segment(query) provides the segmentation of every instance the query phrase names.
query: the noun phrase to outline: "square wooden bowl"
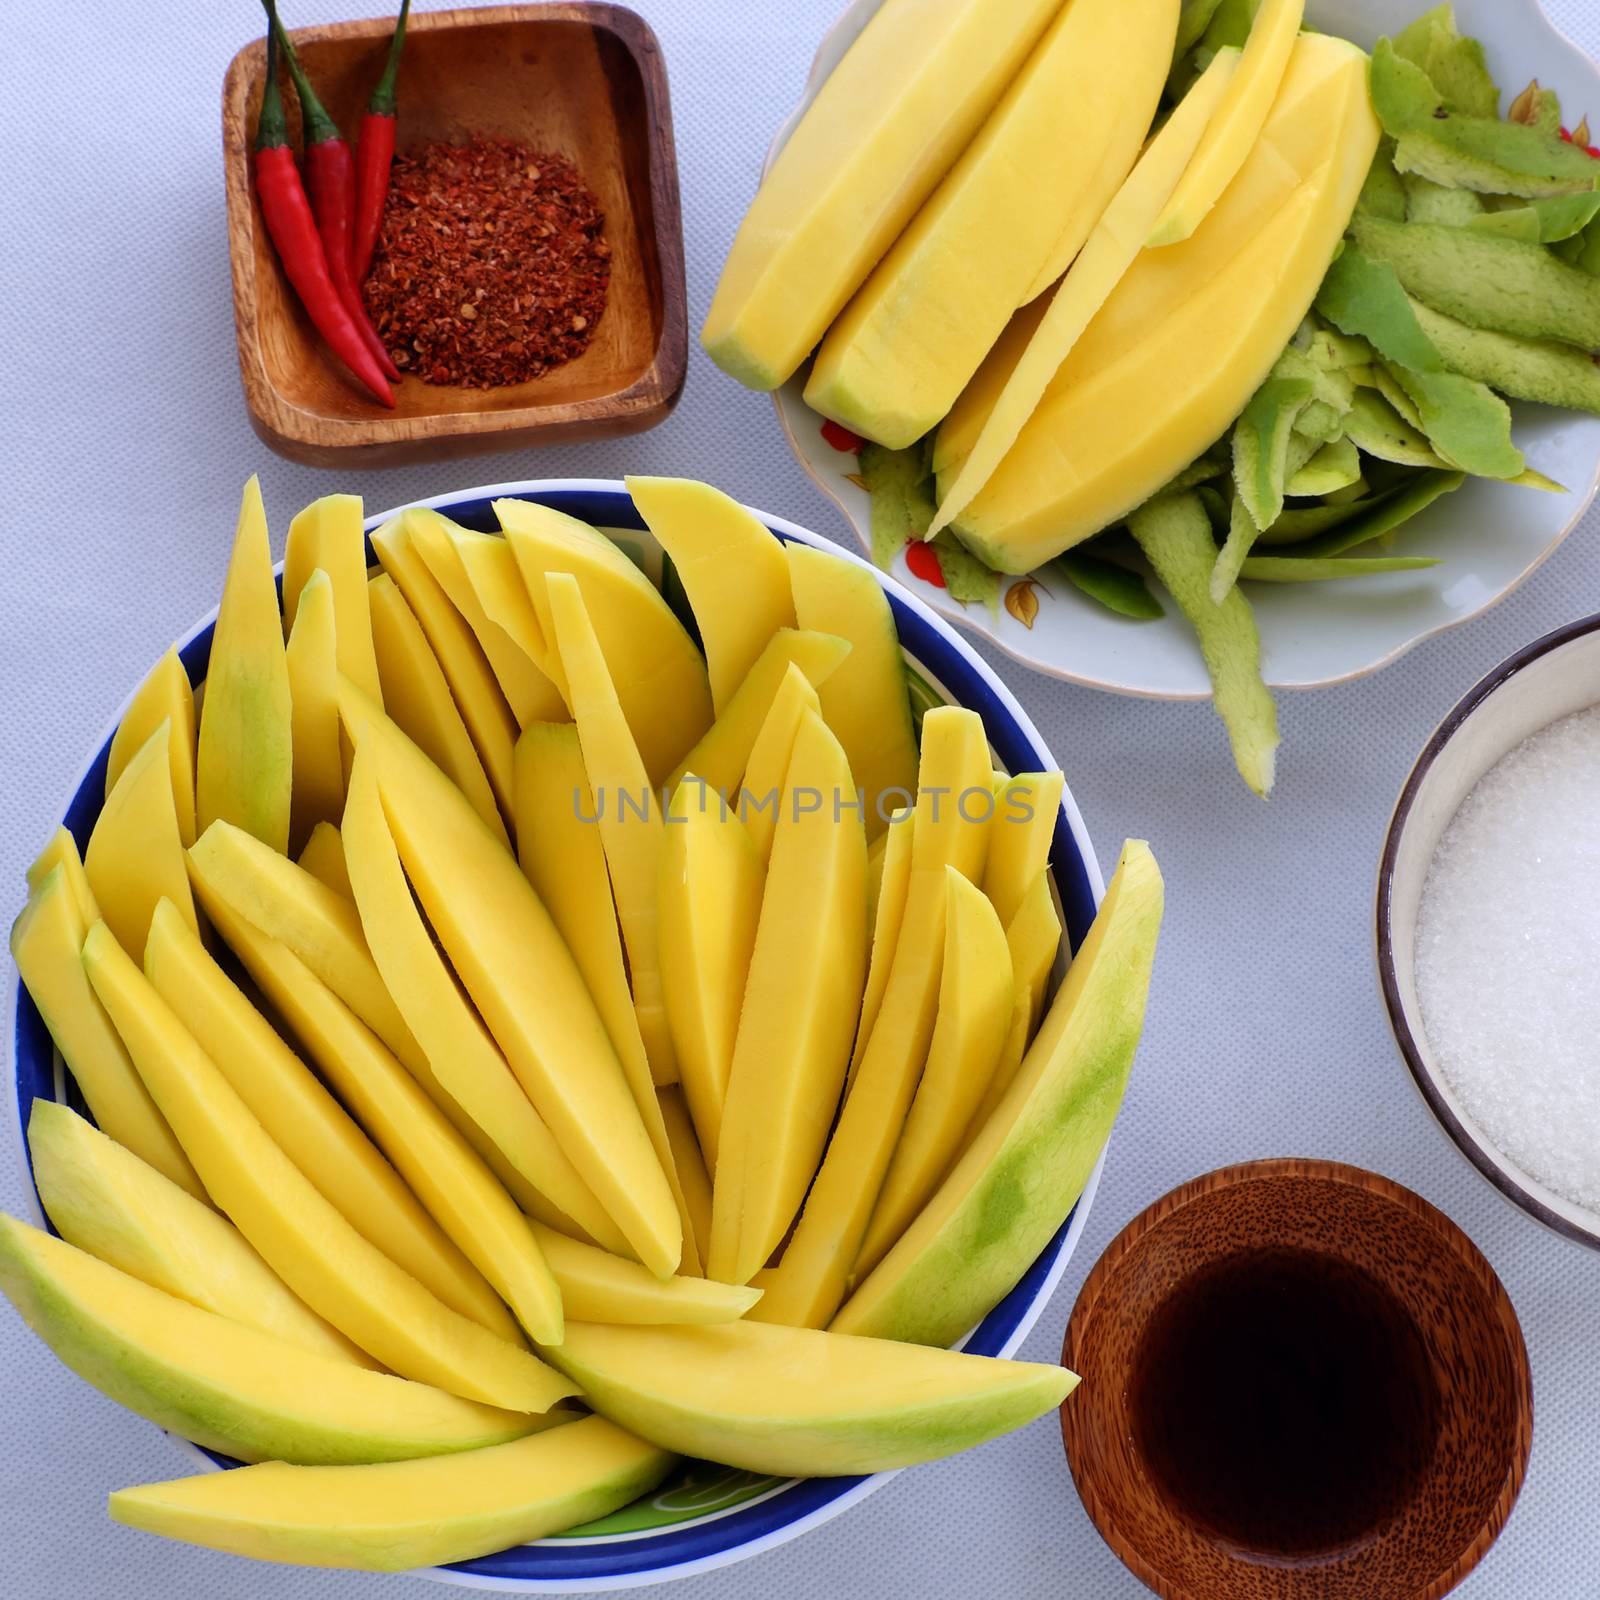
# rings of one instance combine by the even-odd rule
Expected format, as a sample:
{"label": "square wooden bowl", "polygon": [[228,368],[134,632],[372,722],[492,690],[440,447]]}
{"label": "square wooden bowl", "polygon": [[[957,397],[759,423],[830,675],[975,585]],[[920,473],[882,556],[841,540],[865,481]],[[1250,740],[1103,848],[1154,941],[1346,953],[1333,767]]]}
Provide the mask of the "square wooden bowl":
{"label": "square wooden bowl", "polygon": [[[239,359],[251,424],[269,447],[297,461],[324,466],[392,464],[644,431],[666,417],[682,389],[688,356],[681,214],[666,75],[658,43],[645,21],[624,6],[551,2],[413,14],[408,29],[399,87],[399,148],[478,135],[506,137],[571,158],[594,190],[605,215],[613,266],[608,302],[592,343],[579,358],[527,383],[493,389],[435,386],[407,376],[396,388],[392,413],[370,402],[321,343],[279,265],[255,200],[250,157],[265,71],[265,46],[258,40],[233,58],[224,84],[223,125],[232,278]],[[348,137],[353,136],[383,62],[394,19],[389,17],[294,31],[292,38],[317,92]],[[285,96],[295,137],[299,111],[285,73]]]}

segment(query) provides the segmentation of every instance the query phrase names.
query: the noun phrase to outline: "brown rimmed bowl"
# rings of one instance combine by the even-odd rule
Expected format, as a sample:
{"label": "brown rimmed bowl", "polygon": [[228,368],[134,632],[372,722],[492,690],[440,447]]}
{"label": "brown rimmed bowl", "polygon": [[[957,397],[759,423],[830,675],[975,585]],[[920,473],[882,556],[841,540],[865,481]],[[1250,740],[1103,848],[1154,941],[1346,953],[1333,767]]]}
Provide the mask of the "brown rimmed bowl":
{"label": "brown rimmed bowl", "polygon": [[[223,141],[237,346],[250,423],[266,445],[294,460],[327,467],[386,465],[639,432],[664,420],[681,392],[687,365],[687,322],[680,202],[666,73],[657,39],[642,18],[619,4],[561,2],[417,13],[409,21],[399,89],[398,148],[478,134],[504,137],[570,157],[599,198],[613,254],[609,300],[592,342],[579,358],[527,383],[492,389],[434,386],[408,376],[397,387],[392,412],[369,400],[321,344],[278,263],[255,200],[250,155],[261,98],[266,53],[260,39],[241,50],[228,68],[223,93]],[[384,60],[393,16],[293,31],[290,35],[319,94],[347,136],[353,135]],[[298,111],[291,83],[284,84],[292,136],[298,145]]]}
{"label": "brown rimmed bowl", "polygon": [[1426,1035],[1415,979],[1416,934],[1423,891],[1430,864],[1444,831],[1479,780],[1502,758],[1531,735],[1560,718],[1600,704],[1600,617],[1600,613],[1557,629],[1520,650],[1490,672],[1449,713],[1425,746],[1399,796],[1382,852],[1377,885],[1376,938],[1379,982],[1399,1050],[1423,1099],[1449,1138],[1488,1182],[1516,1207],[1570,1241],[1600,1250],[1600,1217],[1549,1188],[1499,1151],[1473,1119],[1441,1069]]}
{"label": "brown rimmed bowl", "polygon": [[[1439,1211],[1392,1180],[1338,1163],[1284,1158],[1224,1168],[1177,1188],[1136,1218],[1110,1245],[1084,1284],[1067,1329],[1063,1359],[1084,1381],[1061,1411],[1065,1448],[1082,1503],[1105,1541],[1138,1578],[1165,1600],[1439,1600],[1472,1571],[1499,1535],[1518,1497],[1531,1448],[1533,1411],[1530,1370],[1516,1314],[1496,1275],[1469,1239]],[[1249,1541],[1196,1513],[1147,1448],[1137,1396],[1148,1392],[1153,1328],[1185,1289],[1264,1251],[1324,1260],[1337,1280],[1365,1284],[1401,1317],[1417,1350],[1416,1380],[1429,1421],[1403,1496],[1361,1531],[1322,1548]],[[1239,1391],[1241,1407],[1256,1397]]]}

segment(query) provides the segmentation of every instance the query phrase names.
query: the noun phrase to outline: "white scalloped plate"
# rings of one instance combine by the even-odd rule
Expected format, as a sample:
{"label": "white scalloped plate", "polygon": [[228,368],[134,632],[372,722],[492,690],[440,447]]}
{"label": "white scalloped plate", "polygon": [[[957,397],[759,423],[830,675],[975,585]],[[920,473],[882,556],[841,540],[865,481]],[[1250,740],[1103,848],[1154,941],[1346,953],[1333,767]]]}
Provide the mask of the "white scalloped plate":
{"label": "white scalloped plate", "polygon": [[[1477,480],[1440,502],[1396,536],[1395,553],[1437,555],[1443,564],[1424,571],[1309,585],[1252,585],[1250,591],[1263,636],[1265,676],[1276,688],[1324,687],[1371,673],[1426,639],[1474,618],[1510,593],[1552,553],[1585,513],[1600,486],[1600,419],[1528,405],[1517,409],[1517,436],[1532,465],[1569,488],[1565,495],[1550,495]],[[1115,692],[1166,699],[1208,699],[1210,688],[1192,633],[1170,605],[1163,621],[1136,623],[1113,616],[1058,579],[1034,580],[1028,603],[993,614],[981,606],[963,606],[907,568],[903,554],[894,562],[894,575],[948,619],[989,640],[1020,662],[1048,675]],[[1569,115],[1600,114],[1600,68],[1552,27],[1535,0],[1456,0],[1461,29],[1482,39],[1501,88],[1513,94],[1534,77],[1559,91]],[[848,519],[864,547],[870,549],[868,496],[854,479],[856,457],[824,439],[821,420],[801,401],[802,375],[774,395],[778,418],[799,462]],[[1428,0],[1310,0],[1307,17],[1316,26],[1369,46],[1425,10]],[[820,87],[883,0],[853,0],[821,43],[801,103],[780,129],[765,159],[769,166]]]}

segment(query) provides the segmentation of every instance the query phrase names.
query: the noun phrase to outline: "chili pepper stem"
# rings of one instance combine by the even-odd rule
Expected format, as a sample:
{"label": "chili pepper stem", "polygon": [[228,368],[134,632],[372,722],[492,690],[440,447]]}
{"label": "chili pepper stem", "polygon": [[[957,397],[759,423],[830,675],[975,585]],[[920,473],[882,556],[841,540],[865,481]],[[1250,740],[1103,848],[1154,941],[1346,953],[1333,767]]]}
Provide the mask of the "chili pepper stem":
{"label": "chili pepper stem", "polygon": [[396,110],[396,87],[401,55],[403,50],[410,0],[402,0],[383,70],[370,98],[367,109],[370,113],[393,116]]}
{"label": "chili pepper stem", "polygon": [[306,144],[310,146],[341,138],[338,127],[319,99],[308,79],[278,14],[275,0],[262,0],[272,34],[282,51],[295,85],[301,108]]}

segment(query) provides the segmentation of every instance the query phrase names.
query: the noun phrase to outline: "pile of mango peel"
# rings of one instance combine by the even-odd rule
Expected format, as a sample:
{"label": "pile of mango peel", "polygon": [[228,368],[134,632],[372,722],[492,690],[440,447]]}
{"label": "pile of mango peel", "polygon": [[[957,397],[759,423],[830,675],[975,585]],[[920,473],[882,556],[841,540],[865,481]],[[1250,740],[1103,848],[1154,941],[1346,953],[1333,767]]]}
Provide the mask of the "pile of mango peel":
{"label": "pile of mango peel", "polygon": [[1528,464],[1512,437],[1511,399],[1600,413],[1600,170],[1585,125],[1567,133],[1557,95],[1533,84],[1506,108],[1478,42],[1460,35],[1450,5],[1438,6],[1373,52],[1304,28],[1304,0],[1071,0],[1070,4],[937,0],[934,8],[887,0],[829,79],[773,165],[733,245],[702,337],[712,357],[747,385],[773,389],[805,366],[806,404],[861,438],[875,559],[886,567],[909,539],[930,539],[946,587],[960,603],[998,604],[1001,576],[1049,569],[1130,622],[1162,616],[1152,574],[1195,630],[1241,775],[1262,796],[1274,782],[1278,727],[1245,585],[1370,578],[1438,564],[1384,548],[1394,531],[1473,476],[1565,493]]}
{"label": "pile of mango peel", "polygon": [[83,849],[61,828],[37,860],[10,945],[84,1108],[38,1099],[27,1128],[35,1178],[54,1233],[0,1217],[0,1289],[65,1364],[126,1407],[244,1467],[115,1492],[110,1513],[133,1527],[266,1560],[392,1570],[467,1559],[592,1521],[648,1493],[686,1456],[779,1476],[873,1473],[961,1451],[1056,1409],[1078,1381],[1064,1369],[951,1352],[1043,1252],[1082,1192],[1120,1105],[1142,1024],[1164,893],[1150,850],[1133,841],[1067,971],[1048,858],[1063,794],[1060,773],[997,774],[981,719],[957,705],[914,711],[892,611],[872,570],[804,544],[781,544],[744,508],[705,484],[657,477],[628,484],[665,557],[660,586],[607,534],[534,501],[498,501],[493,532],[414,508],[377,530],[370,574],[359,499],[327,496],[290,524],[280,606],[259,488],[248,484],[198,705],[182,660],[170,650],[134,697],[109,748],[105,802]]}

